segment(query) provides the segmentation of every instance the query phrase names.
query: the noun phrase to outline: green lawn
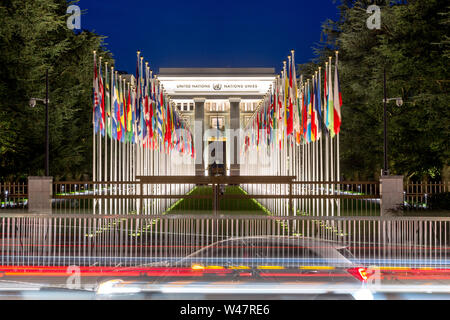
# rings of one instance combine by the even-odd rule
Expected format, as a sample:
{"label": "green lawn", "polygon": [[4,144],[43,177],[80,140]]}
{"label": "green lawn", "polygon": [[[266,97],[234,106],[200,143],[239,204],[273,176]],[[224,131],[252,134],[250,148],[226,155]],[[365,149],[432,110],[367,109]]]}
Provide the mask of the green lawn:
{"label": "green lawn", "polygon": [[[251,199],[221,199],[219,204],[220,214],[227,215],[266,215],[270,213],[255,200]],[[211,214],[213,209],[213,203],[212,199],[189,199],[181,200],[166,212],[168,214]],[[213,192],[212,187],[196,187],[189,195],[205,195],[212,196]],[[233,186],[227,186],[225,189],[225,195],[246,195],[245,191],[239,187]]]}

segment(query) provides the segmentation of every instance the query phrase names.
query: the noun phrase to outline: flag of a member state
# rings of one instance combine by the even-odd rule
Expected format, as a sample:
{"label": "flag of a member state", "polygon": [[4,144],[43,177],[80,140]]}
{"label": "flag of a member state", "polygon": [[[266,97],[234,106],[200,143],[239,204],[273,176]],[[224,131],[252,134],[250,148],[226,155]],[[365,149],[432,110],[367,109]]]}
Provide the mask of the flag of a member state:
{"label": "flag of a member state", "polygon": [[302,99],[302,127],[304,140],[307,141],[308,121],[308,112],[307,108],[308,104],[306,98],[307,100],[307,94],[305,93],[306,89],[306,85],[303,86]]}
{"label": "flag of a member state", "polygon": [[339,79],[338,66],[338,53],[336,53],[335,69],[334,90],[334,130],[337,136],[338,133],[339,135],[342,119],[341,115],[342,97],[340,87]]}
{"label": "flag of a member state", "polygon": [[307,116],[307,142],[310,143],[313,141],[312,138],[312,120],[311,122],[312,112],[311,97],[309,85],[308,86],[307,90],[308,100],[307,107],[308,111]]}
{"label": "flag of a member state", "polygon": [[95,133],[99,133],[98,132],[101,128],[101,104],[100,100],[101,100],[99,89],[99,82],[98,75],[96,57],[94,53],[94,68],[93,89],[93,122]]}
{"label": "flag of a member state", "polygon": [[110,121],[113,121],[109,118],[111,118],[111,107],[110,88],[108,78],[108,70],[106,70],[105,77],[105,102],[106,122],[106,131],[107,135],[111,138],[112,137],[111,130],[111,125]]}
{"label": "flag of a member state", "polygon": [[126,134],[125,125],[125,107],[123,95],[122,90],[120,90],[119,95],[119,104],[120,124],[120,141],[123,142],[125,141]]}
{"label": "flag of a member state", "polygon": [[128,90],[127,107],[126,127],[127,129],[127,141],[132,142],[132,134],[133,130],[132,125],[132,115],[131,96],[131,89],[129,92]]}
{"label": "flag of a member state", "polygon": [[99,85],[100,105],[101,115],[100,124],[100,128],[102,136],[106,135],[105,134],[105,99],[103,79],[102,71],[102,67],[100,64],[99,71],[99,76],[98,81]]}
{"label": "flag of a member state", "polygon": [[312,142],[315,142],[317,138],[317,118],[316,120],[317,115],[315,110],[316,108],[316,92],[314,76],[313,77],[312,85],[311,104],[311,138]]}
{"label": "flag of a member state", "polygon": [[117,79],[116,77],[115,81],[116,79],[114,94],[114,103],[116,118],[117,135],[116,139],[119,141],[121,141],[122,137],[122,127],[120,117],[121,119],[120,108],[120,104],[121,106],[119,91]]}
{"label": "flag of a member state", "polygon": [[331,57],[330,60],[328,72],[328,85],[327,92],[328,96],[327,103],[327,112],[326,119],[327,123],[326,124],[332,138],[333,137],[335,136],[334,123],[334,102],[333,95],[332,76],[332,72]]}
{"label": "flag of a member state", "polygon": [[111,121],[112,119],[111,128],[112,138],[116,141],[118,136],[117,133],[117,127],[118,123],[117,118],[117,113],[118,107],[117,94],[116,86],[114,80],[114,75],[112,72],[112,75],[111,75],[113,79],[112,84],[112,106],[111,115],[112,113]]}
{"label": "flag of a member state", "polygon": [[286,133],[289,137],[293,132],[293,100],[295,99],[293,95],[294,95],[293,90],[293,72],[291,59],[290,58],[289,71],[289,82],[288,99],[287,108],[286,121],[287,131]]}
{"label": "flag of a member state", "polygon": [[321,81],[320,72],[318,78],[316,78],[316,87],[315,85],[316,91],[315,89],[316,94],[315,98],[316,104],[316,121],[317,131],[316,140],[320,140],[322,133],[322,125],[323,121],[322,114],[321,108],[322,110],[322,102],[320,85]]}

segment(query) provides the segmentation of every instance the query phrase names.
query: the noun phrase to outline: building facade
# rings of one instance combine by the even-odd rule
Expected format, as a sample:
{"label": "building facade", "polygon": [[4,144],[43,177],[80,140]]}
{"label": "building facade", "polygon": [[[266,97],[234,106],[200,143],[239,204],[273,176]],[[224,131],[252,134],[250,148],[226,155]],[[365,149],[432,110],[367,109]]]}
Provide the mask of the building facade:
{"label": "building facade", "polygon": [[157,77],[166,92],[179,111],[181,116],[194,134],[195,147],[202,152],[196,152],[196,176],[208,175],[210,165],[216,164],[224,167],[227,175],[240,175],[240,149],[241,143],[237,129],[243,129],[254,113],[264,97],[269,91],[275,79],[275,68],[161,68]]}

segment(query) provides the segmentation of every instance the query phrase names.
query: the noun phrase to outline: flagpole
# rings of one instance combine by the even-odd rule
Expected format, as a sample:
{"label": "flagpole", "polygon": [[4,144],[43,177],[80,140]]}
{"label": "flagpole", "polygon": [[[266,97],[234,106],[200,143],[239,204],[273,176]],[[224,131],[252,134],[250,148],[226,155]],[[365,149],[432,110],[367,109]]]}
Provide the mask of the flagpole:
{"label": "flagpole", "polygon": [[[112,66],[111,68],[111,84],[110,89],[111,87],[110,98],[110,114],[109,121],[111,133],[110,140],[110,172],[109,181],[113,181],[113,134],[112,130],[113,130],[112,126],[113,116],[113,91],[112,89],[114,88],[113,83],[113,72],[114,68]],[[114,214],[113,209],[113,201],[111,198],[109,202],[110,203],[109,212],[110,215]],[[111,184],[109,186],[109,195],[112,195],[113,188]]]}
{"label": "flagpole", "polygon": [[[118,118],[118,122],[120,127],[121,137],[122,138],[118,139],[117,170],[118,170],[117,181],[122,181],[122,163],[121,159],[122,155],[122,142],[124,131],[123,133],[122,123],[122,119],[121,110],[123,110],[122,106],[123,102],[122,97],[122,76],[117,74],[119,73],[116,70],[116,75],[118,75],[118,89],[119,93],[118,100],[119,111]],[[119,215],[123,214],[122,209],[122,198],[123,197],[119,197],[118,202],[118,209]],[[122,192],[122,185],[117,185],[118,192],[119,196],[121,196]]]}
{"label": "flagpole", "polygon": [[[118,136],[117,136],[114,142],[114,182],[118,182],[118,142]],[[117,197],[114,200],[114,208],[115,214],[119,213],[120,215],[120,212],[118,212],[118,202]],[[118,195],[117,184],[117,183],[114,186],[114,195],[116,196]],[[116,124],[116,131],[117,133],[117,128],[118,124],[120,127],[120,119],[117,119]],[[119,98],[116,95],[117,88],[113,87],[115,88],[114,93],[115,100]],[[118,72],[116,71],[115,71],[115,79],[117,83]],[[116,118],[117,116],[116,110],[113,111],[116,113]]]}
{"label": "flagpole", "polygon": [[[108,148],[107,144],[108,140],[109,117],[107,116],[106,109],[107,109],[106,102],[106,98],[105,101],[105,125],[104,132],[105,130],[104,143],[104,178],[106,183],[108,180]],[[105,78],[104,93],[106,97],[106,89],[108,78],[108,62],[105,62]],[[105,199],[104,202],[104,213],[102,214],[106,215],[108,210],[107,199]],[[107,195],[108,186],[104,185],[105,190],[104,194]]]}
{"label": "flagpole", "polygon": [[[341,182],[340,175],[340,133],[338,130],[337,134],[337,138],[336,157],[337,177],[337,182]],[[342,121],[341,107],[341,100],[339,95],[337,99],[338,100],[340,121]],[[339,198],[338,200],[337,215],[340,216],[341,214],[341,202]],[[338,56],[339,52],[337,50],[336,52],[336,70],[338,70]],[[340,196],[340,191],[341,189],[339,183],[337,189]],[[338,94],[340,95],[339,91]],[[340,83],[336,84],[339,85],[339,84]]]}
{"label": "flagpole", "polygon": [[[93,187],[94,195],[96,195],[96,184],[95,186],[96,178],[96,168],[97,164],[96,159],[96,144],[95,123],[96,100],[97,98],[96,96],[97,92],[95,92],[96,88],[94,83],[94,102],[93,123],[93,183],[94,181]],[[96,68],[97,70],[96,63],[96,51],[93,51],[94,59],[94,71],[96,74]],[[94,216],[96,213],[96,201],[94,198],[93,203],[93,210]],[[93,80],[98,81],[98,78]],[[94,79],[96,75],[94,73]]]}

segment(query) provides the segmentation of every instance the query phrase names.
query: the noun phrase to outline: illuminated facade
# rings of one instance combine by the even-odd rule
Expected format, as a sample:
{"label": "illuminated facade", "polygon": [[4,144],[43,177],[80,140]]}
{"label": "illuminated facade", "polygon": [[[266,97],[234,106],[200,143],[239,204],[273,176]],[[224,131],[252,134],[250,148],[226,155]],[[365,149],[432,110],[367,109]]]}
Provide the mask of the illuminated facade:
{"label": "illuminated facade", "polygon": [[226,134],[227,130],[235,130],[243,128],[269,90],[275,79],[275,69],[271,68],[161,68],[158,77],[165,91],[176,106],[183,118],[195,134],[195,141],[201,141],[203,152],[196,155],[196,175],[207,175],[209,165],[215,163],[224,164],[228,175],[240,175],[239,147],[241,143],[238,137],[234,137],[234,143],[230,141],[230,136]]}

